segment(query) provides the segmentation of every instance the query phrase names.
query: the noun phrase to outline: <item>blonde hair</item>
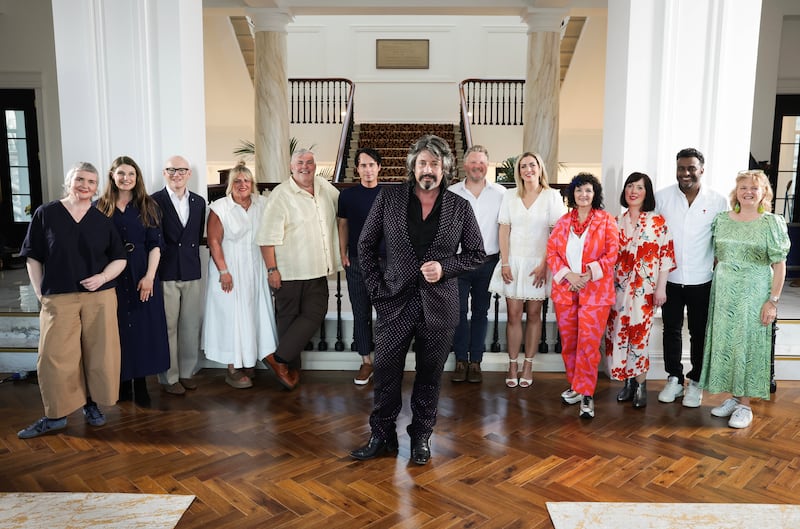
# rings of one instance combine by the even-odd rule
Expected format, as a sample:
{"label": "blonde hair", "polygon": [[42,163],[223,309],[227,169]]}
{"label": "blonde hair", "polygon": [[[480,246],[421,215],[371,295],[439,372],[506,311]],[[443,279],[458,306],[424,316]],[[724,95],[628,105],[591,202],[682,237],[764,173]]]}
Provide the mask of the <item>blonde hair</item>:
{"label": "blonde hair", "polygon": [[257,193],[257,188],[255,179],[250,169],[246,167],[244,160],[240,160],[234,168],[230,169],[229,173],[227,186],[225,194],[227,195],[231,195],[234,181],[236,176],[243,175],[251,182],[251,194]]}
{"label": "blonde hair", "polygon": [[763,170],[745,170],[737,173],[734,189],[730,192],[729,199],[731,208],[735,210],[740,205],[737,198],[737,189],[739,184],[742,180],[749,179],[756,183],[762,188],[763,192],[761,201],[758,206],[760,211],[767,212],[771,212],[772,200],[774,195],[771,185],[767,176]]}
{"label": "blonde hair", "polygon": [[517,188],[517,192],[520,197],[524,197],[524,183],[520,174],[520,165],[523,158],[528,157],[533,157],[540,168],[539,184],[544,189],[549,189],[547,170],[539,153],[523,152],[517,159],[515,163],[514,178]]}

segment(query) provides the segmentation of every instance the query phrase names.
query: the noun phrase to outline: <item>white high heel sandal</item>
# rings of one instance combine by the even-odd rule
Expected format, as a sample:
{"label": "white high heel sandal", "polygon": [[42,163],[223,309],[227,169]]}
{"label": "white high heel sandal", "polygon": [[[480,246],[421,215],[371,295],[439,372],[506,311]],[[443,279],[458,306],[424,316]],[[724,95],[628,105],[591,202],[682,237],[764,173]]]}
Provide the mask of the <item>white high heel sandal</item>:
{"label": "white high heel sandal", "polygon": [[512,365],[515,373],[519,370],[519,365],[516,359],[512,360],[509,360],[509,371],[505,380],[505,383],[508,388],[514,388],[518,386],[518,379],[516,374],[513,378],[508,378],[512,370]]}
{"label": "white high heel sandal", "polygon": [[[519,377],[519,386],[522,388],[527,388],[533,385],[533,377],[531,373],[531,378],[527,378]],[[524,362],[531,362],[531,368],[532,370],[532,365],[534,361],[534,358],[524,358]],[[524,363],[523,365],[523,372],[524,370]]]}

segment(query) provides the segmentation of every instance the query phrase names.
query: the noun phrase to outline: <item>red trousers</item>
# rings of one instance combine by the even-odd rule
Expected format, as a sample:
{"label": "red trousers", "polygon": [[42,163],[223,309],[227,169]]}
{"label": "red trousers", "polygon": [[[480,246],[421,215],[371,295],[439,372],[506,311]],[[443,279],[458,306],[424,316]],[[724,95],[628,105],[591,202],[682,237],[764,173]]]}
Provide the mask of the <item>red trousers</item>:
{"label": "red trousers", "polygon": [[565,366],[567,378],[571,388],[579,394],[593,396],[595,391],[598,374],[598,368],[601,357],[599,346],[604,334],[611,305],[579,305],[577,293],[571,305],[554,303],[557,321],[561,338],[562,356]]}

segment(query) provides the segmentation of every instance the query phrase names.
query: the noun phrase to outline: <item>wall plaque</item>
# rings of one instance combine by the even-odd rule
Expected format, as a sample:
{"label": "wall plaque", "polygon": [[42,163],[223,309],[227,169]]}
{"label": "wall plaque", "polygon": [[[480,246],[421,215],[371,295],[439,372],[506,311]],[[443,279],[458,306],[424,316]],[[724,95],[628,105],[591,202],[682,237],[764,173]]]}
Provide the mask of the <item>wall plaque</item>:
{"label": "wall plaque", "polygon": [[429,69],[429,40],[425,39],[376,39],[376,69]]}

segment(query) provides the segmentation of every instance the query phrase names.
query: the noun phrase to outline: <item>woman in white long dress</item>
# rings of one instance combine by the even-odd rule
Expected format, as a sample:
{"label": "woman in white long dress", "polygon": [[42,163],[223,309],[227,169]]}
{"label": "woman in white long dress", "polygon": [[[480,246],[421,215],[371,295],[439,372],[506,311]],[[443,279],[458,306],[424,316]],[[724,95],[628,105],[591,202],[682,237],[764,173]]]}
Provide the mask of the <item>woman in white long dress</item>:
{"label": "woman in white long dress", "polygon": [[[498,219],[499,231],[500,259],[490,282],[489,290],[506,298],[507,310],[507,325],[506,329],[509,359],[509,369],[505,382],[508,387],[530,387],[533,382],[532,369],[533,361],[541,336],[541,315],[543,302],[549,293],[548,269],[546,262],[546,248],[550,229],[562,215],[566,213],[566,208],[559,192],[549,187],[547,173],[540,154],[525,152],[517,160],[514,177],[517,187],[506,191],[502,201]],[[526,314],[524,366],[520,375],[517,361],[521,346],[523,334],[522,320],[523,310]]]}
{"label": "woman in white long dress", "polygon": [[230,173],[225,197],[211,203],[207,226],[207,236],[210,255],[203,339],[206,358],[228,365],[225,382],[236,388],[251,388],[256,361],[276,351],[277,337],[273,303],[259,246],[255,244],[254,239],[267,199],[257,193],[253,174],[240,162]]}

